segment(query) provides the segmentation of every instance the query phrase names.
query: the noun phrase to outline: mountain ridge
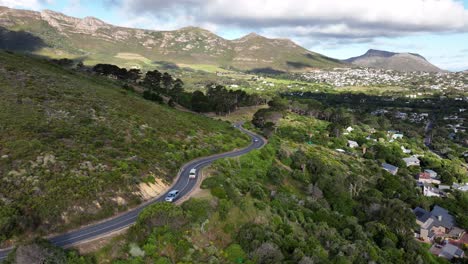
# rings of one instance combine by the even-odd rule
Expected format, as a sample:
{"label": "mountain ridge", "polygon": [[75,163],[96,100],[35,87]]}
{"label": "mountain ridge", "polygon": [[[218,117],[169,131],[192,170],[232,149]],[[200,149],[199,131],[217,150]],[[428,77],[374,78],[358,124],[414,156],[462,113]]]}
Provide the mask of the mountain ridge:
{"label": "mountain ridge", "polygon": [[24,31],[42,39],[48,46],[35,52],[57,57],[85,57],[85,63],[91,64],[100,63],[112,63],[126,67],[132,67],[136,65],[143,67],[151,67],[153,61],[164,61],[182,64],[208,64],[226,68],[234,68],[242,70],[249,70],[267,68],[283,71],[303,71],[313,68],[325,68],[338,67],[343,65],[341,61],[310,51],[287,39],[272,39],[252,33],[235,40],[227,40],[205,29],[191,26],[171,31],[161,31],[131,28],[112,25],[93,17],[77,18],[68,16],[58,12],[46,10],[40,12],[14,9],[0,7],[0,26],[12,31]]}
{"label": "mountain ridge", "polygon": [[408,53],[410,52],[400,53],[387,51],[374,49],[369,49],[365,54],[344,60],[344,62],[363,67],[378,68],[400,71],[405,72],[417,71],[434,72],[443,72],[443,70],[432,64],[424,57],[422,55],[415,53]]}

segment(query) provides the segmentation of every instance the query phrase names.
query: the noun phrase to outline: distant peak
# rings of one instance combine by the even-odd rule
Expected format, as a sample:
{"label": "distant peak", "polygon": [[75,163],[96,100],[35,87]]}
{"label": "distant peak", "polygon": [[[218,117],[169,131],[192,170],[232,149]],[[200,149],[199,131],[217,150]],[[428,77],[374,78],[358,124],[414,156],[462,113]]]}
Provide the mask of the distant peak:
{"label": "distant peak", "polygon": [[185,26],[187,27],[183,27],[178,30],[198,30],[202,29],[200,27],[192,26]]}
{"label": "distant peak", "polygon": [[387,57],[391,57],[400,54],[406,54],[418,57],[424,60],[426,60],[424,57],[416,53],[408,53],[410,52],[402,53],[392,52],[381,50],[374,49],[370,49],[363,55],[366,56],[370,56]]}
{"label": "distant peak", "polygon": [[107,24],[103,21],[95,17],[88,16],[83,19],[83,21],[90,24],[100,25],[104,25]]}
{"label": "distant peak", "polygon": [[262,37],[260,35],[254,32],[252,32],[247,35],[244,37]]}
{"label": "distant peak", "polygon": [[179,31],[198,31],[209,32],[209,31],[200,27],[194,26],[185,26],[187,27],[183,27],[178,30]]}
{"label": "distant peak", "polygon": [[242,39],[246,39],[259,38],[266,38],[254,32],[252,32],[248,34],[243,37],[242,38]]}
{"label": "distant peak", "polygon": [[235,40],[236,41],[237,41],[241,42],[250,40],[255,39],[267,39],[267,38],[260,35],[254,32],[252,32],[240,38]]}
{"label": "distant peak", "polygon": [[396,55],[397,53],[386,51],[374,49],[370,49],[363,55],[368,56],[373,56],[386,57],[390,57]]}
{"label": "distant peak", "polygon": [[95,17],[89,16],[88,16],[84,18],[84,20],[95,21],[103,22],[103,21]]}

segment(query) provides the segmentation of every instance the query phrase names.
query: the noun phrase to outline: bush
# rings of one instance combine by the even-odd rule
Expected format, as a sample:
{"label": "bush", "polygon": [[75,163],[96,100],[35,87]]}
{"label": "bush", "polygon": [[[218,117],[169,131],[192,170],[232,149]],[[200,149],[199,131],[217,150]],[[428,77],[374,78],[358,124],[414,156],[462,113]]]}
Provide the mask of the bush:
{"label": "bush", "polygon": [[235,263],[244,263],[244,262],[247,257],[247,255],[239,244],[232,244],[226,248],[225,251],[225,256],[228,261]]}
{"label": "bush", "polygon": [[225,190],[221,187],[218,186],[211,189],[211,194],[216,197],[220,199],[223,199],[227,198],[227,194]]}

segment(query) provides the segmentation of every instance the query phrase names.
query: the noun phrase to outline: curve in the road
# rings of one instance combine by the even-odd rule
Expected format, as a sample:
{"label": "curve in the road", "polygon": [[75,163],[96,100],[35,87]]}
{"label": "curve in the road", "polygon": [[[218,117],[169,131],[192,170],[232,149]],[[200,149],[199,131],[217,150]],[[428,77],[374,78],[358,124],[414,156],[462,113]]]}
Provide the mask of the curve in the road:
{"label": "curve in the road", "polygon": [[[199,174],[196,179],[190,179],[189,174],[190,170],[195,168],[199,173],[199,170],[209,165],[216,160],[223,158],[236,157],[247,153],[253,150],[262,148],[266,143],[265,139],[260,136],[245,129],[239,123],[234,126],[251,137],[251,144],[246,148],[234,151],[211,156],[194,160],[184,165],[179,173],[177,180],[167,192],[155,199],[145,203],[138,207],[128,211],[116,217],[111,218],[107,220],[66,233],[49,238],[54,245],[62,247],[67,247],[89,241],[128,227],[136,222],[139,213],[146,207],[157,202],[163,202],[165,197],[170,190],[179,190],[180,192],[176,200],[178,200],[188,195],[196,185]],[[0,250],[0,261],[7,257],[12,248]]]}

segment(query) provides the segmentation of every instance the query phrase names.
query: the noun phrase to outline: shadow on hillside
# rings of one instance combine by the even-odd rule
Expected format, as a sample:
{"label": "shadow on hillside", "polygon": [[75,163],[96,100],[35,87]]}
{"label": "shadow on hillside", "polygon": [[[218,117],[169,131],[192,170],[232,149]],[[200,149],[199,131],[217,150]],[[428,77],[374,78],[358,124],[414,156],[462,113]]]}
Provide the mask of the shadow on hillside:
{"label": "shadow on hillside", "polygon": [[286,72],[274,69],[270,67],[266,67],[268,68],[257,68],[247,71],[248,73],[255,74],[264,74],[277,75],[286,73]]}
{"label": "shadow on hillside", "polygon": [[312,67],[311,65],[306,63],[298,62],[287,61],[286,63],[288,67],[290,67],[298,69],[308,68]]}
{"label": "shadow on hillside", "polygon": [[44,47],[47,47],[46,43],[40,38],[30,33],[22,31],[12,31],[7,29],[3,27],[0,27],[0,49],[8,50],[13,51],[19,51],[30,52],[35,51]]}
{"label": "shadow on hillside", "polygon": [[176,64],[171,62],[165,61],[154,61],[153,64],[157,65],[163,69],[168,70],[173,70],[180,69],[180,67]]}
{"label": "shadow on hillside", "polygon": [[305,57],[309,59],[315,60],[319,60],[319,58],[326,59],[332,62],[338,63],[342,63],[343,62],[339,60],[334,58],[329,57],[322,55],[319,56],[308,53],[304,54]]}

